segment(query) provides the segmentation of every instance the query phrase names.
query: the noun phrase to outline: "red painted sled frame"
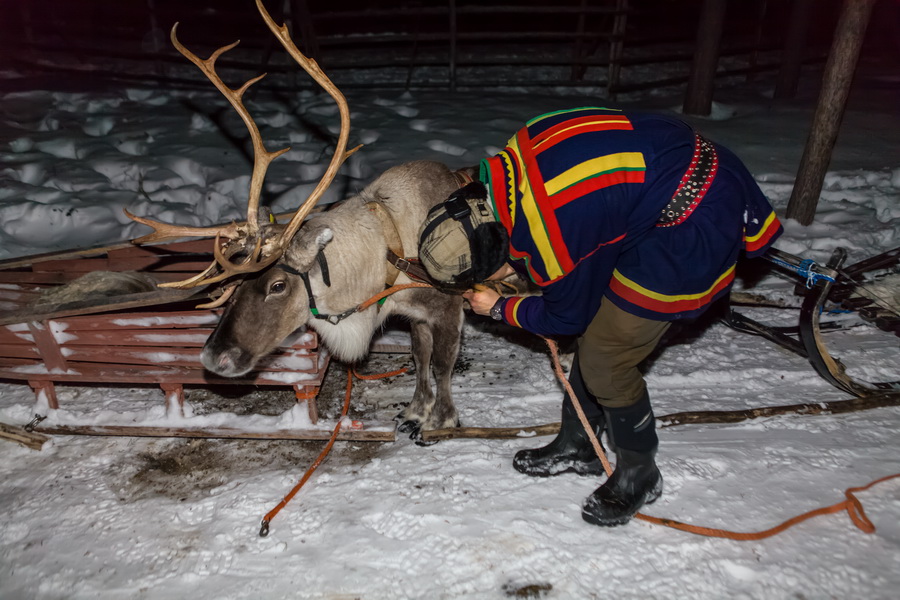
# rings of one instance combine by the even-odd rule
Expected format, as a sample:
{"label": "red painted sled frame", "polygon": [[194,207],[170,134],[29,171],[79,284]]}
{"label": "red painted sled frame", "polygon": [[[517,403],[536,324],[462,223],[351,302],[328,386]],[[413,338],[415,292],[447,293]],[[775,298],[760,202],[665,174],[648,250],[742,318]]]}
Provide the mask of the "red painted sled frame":
{"label": "red painted sled frame", "polygon": [[311,423],[318,422],[316,398],[329,362],[329,354],[318,346],[317,336],[310,330],[287,347],[280,348],[263,362],[259,369],[242,378],[221,378],[205,370],[200,362],[200,350],[219,318],[219,310],[194,308],[208,297],[205,292],[160,289],[150,292],[53,305],[34,305],[42,289],[63,284],[92,271],[142,271],[163,282],[183,279],[205,268],[211,259],[209,239],[138,248],[128,244],[0,261],[0,379],[24,380],[54,409],[59,407],[54,384],[63,383],[109,384],[113,383],[156,384],[165,392],[167,411],[176,410],[183,415],[183,385],[243,385],[292,386],[299,402],[307,402]]}

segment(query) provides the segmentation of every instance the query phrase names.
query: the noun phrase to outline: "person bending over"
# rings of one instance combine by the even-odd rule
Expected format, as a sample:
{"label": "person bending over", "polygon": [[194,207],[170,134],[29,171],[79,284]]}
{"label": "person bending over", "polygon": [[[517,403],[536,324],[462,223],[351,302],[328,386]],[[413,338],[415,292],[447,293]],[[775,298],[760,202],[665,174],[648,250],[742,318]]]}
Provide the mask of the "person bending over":
{"label": "person bending over", "polygon": [[[672,321],[696,318],[731,289],[738,257],[762,255],[783,231],[772,207],[742,162],[729,150],[706,139],[674,117],[595,107],[550,112],[532,119],[512,137],[500,153],[481,162],[479,180],[470,183],[433,208],[421,228],[419,256],[431,279],[445,291],[463,292],[475,312],[543,336],[577,335],[577,352],[568,378],[597,436],[605,428],[616,460],[614,473],[582,503],[582,517],[589,522],[607,527],[627,523],[642,506],[658,499],[664,483],[655,462],[658,442],[648,388],[638,366],[655,348]],[[580,474],[602,474],[602,467],[569,399],[564,394],[560,434],[546,447],[518,451],[513,460],[513,467],[526,475],[545,477],[573,471]],[[540,296],[506,297],[475,284],[506,276],[515,271],[541,287]]]}

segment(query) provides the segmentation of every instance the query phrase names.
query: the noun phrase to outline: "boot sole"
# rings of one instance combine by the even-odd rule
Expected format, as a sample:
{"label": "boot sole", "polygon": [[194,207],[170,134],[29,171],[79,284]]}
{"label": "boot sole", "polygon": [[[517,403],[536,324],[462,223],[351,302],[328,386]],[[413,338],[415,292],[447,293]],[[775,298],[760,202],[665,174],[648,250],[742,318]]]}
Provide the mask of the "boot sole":
{"label": "boot sole", "polygon": [[646,501],[636,508],[634,513],[615,518],[603,518],[582,509],[582,516],[583,520],[591,524],[603,527],[613,527],[627,524],[642,507],[653,504],[662,494],[662,482],[660,479],[660,485],[650,492]]}
{"label": "boot sole", "polygon": [[571,466],[559,471],[552,472],[542,471],[533,471],[523,470],[514,464],[513,467],[518,472],[533,477],[547,478],[570,473],[574,473],[581,476],[591,475],[600,476],[605,474],[602,464],[598,462],[596,468],[592,467],[584,467],[580,468],[575,466]]}

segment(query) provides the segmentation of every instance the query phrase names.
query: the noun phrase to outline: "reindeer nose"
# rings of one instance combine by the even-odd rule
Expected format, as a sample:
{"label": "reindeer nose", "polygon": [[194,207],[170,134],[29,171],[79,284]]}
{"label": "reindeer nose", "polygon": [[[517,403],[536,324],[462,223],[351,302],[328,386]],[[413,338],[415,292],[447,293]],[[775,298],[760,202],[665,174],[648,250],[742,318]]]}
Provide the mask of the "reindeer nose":
{"label": "reindeer nose", "polygon": [[235,367],[234,360],[231,354],[227,352],[221,354],[218,358],[216,362],[217,371],[221,372],[228,373],[233,371]]}
{"label": "reindeer nose", "polygon": [[239,348],[231,348],[218,353],[205,347],[201,354],[201,361],[207,369],[217,374],[224,376],[235,376],[240,374],[237,364],[237,360],[240,356],[241,352]]}

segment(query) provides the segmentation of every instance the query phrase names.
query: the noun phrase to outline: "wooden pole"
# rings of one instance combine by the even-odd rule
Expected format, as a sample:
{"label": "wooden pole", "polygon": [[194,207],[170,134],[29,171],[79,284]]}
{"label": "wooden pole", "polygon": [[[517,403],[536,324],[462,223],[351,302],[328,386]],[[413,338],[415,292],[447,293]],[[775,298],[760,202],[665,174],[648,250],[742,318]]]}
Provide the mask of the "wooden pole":
{"label": "wooden pole", "polygon": [[711,113],[713,90],[713,84],[719,56],[719,49],[726,9],[727,0],[704,0],[699,23],[694,55],[683,107],[683,113],[692,115],[705,116]]}
{"label": "wooden pole", "polygon": [[754,32],[753,47],[748,58],[748,67],[749,71],[746,75],[746,81],[750,82],[754,80],[756,76],[756,69],[759,63],[759,57],[763,39],[764,25],[767,8],[767,0],[759,0],[756,7],[755,20],[756,24]]}
{"label": "wooden pole", "polygon": [[609,64],[607,82],[607,94],[610,99],[615,100],[619,83],[624,43],[624,38],[626,30],[628,5],[628,0],[617,0],[616,5],[616,13],[614,17],[612,36],[609,51]]}
{"label": "wooden pole", "polygon": [[805,51],[808,27],[811,16],[811,10],[815,0],[794,0],[791,15],[784,46],[782,64],[777,78],[774,96],[776,100],[793,99],[796,95],[800,71]]}
{"label": "wooden pole", "polygon": [[43,446],[50,438],[42,434],[29,431],[21,427],[15,426],[0,422],[0,439],[11,441],[19,444],[34,450],[41,450]]}
{"label": "wooden pole", "polygon": [[[328,429],[290,429],[263,431],[251,431],[227,427],[165,427],[116,425],[49,425],[35,427],[33,431],[39,434],[129,437],[200,438],[230,439],[285,440],[328,440],[332,433],[333,426]],[[342,428],[337,437],[337,440],[385,442],[395,441],[396,435],[393,423],[375,424],[376,429],[358,429]]]}
{"label": "wooden pole", "polygon": [[448,75],[450,92],[455,92],[457,83],[456,79],[457,53],[457,8],[455,0],[449,0],[449,36],[450,40],[449,53],[449,68]]}
{"label": "wooden pole", "polygon": [[585,9],[587,5],[587,0],[580,0],[578,16],[576,22],[576,37],[573,46],[573,62],[570,75],[571,81],[579,81],[583,79],[587,67],[582,63],[586,54],[585,49],[586,45],[584,41],[586,18]]}
{"label": "wooden pole", "polygon": [[[785,405],[726,411],[691,411],[655,416],[661,428],[691,424],[736,423],[752,419],[794,414],[801,415],[835,415],[886,407],[900,406],[900,391],[884,391],[867,396],[835,401]],[[422,441],[433,441],[468,438],[497,439],[512,439],[554,435],[559,431],[560,423],[552,423],[535,426],[498,428],[463,427],[422,431]]]}
{"label": "wooden pole", "polygon": [[313,23],[312,14],[308,7],[307,0],[291,0],[291,20],[293,27],[293,31],[298,33],[300,37],[303,50],[305,55],[321,63],[320,48]]}
{"label": "wooden pole", "polygon": [[791,197],[787,207],[786,216],[796,220],[803,225],[810,225],[814,218],[820,193],[838,134],[867,25],[876,0],[844,0],[843,6],[825,69],[821,91]]}

